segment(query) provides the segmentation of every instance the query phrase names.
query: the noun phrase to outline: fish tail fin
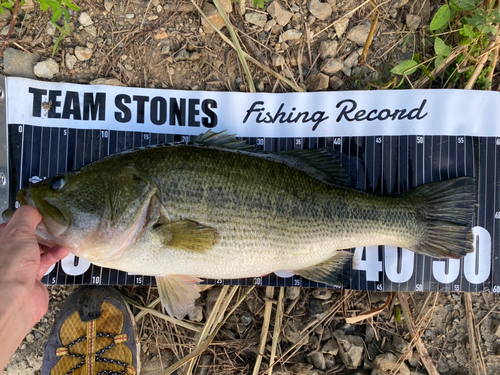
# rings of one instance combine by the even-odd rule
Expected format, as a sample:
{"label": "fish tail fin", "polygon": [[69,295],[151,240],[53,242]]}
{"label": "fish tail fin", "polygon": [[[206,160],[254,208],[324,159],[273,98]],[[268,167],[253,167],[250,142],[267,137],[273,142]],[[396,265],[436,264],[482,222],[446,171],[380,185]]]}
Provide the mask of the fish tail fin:
{"label": "fish tail fin", "polygon": [[473,251],[472,221],[477,204],[476,193],[476,182],[474,178],[468,177],[462,177],[453,179],[422,185],[400,196],[406,197],[416,203],[417,213],[426,220],[426,231],[420,242],[413,246],[412,250],[419,253],[435,257],[459,258]]}

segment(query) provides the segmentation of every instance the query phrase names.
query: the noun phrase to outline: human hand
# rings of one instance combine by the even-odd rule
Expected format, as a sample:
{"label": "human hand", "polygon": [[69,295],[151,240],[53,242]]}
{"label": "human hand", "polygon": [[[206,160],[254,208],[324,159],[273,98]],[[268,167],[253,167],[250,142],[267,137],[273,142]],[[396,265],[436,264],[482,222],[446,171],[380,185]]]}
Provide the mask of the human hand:
{"label": "human hand", "polygon": [[48,248],[38,244],[34,232],[36,227],[41,220],[41,216],[36,209],[30,206],[22,206],[17,209],[9,223],[0,225],[0,338],[3,348],[0,352],[0,370],[4,368],[8,361],[32,326],[41,319],[48,309],[49,296],[46,288],[40,281],[49,268],[59,260],[67,256],[68,250],[58,246]]}

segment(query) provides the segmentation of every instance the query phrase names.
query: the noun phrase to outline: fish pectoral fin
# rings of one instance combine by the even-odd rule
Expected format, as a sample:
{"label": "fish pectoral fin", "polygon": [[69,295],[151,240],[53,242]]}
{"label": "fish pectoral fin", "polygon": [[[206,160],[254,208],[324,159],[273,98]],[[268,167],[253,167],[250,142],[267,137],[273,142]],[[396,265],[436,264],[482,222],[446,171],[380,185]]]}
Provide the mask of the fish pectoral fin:
{"label": "fish pectoral fin", "polygon": [[164,244],[169,247],[194,252],[204,252],[214,247],[220,240],[220,235],[218,230],[212,227],[204,225],[192,220],[181,220],[172,222],[165,223],[158,226],[153,226],[154,230],[162,236]]}
{"label": "fish pectoral fin", "polygon": [[351,262],[353,257],[353,254],[347,251],[337,251],[333,257],[316,265],[303,269],[292,271],[296,274],[312,281],[323,283],[333,286],[343,283],[344,278],[343,269],[345,264]]}
{"label": "fish pectoral fin", "polygon": [[196,299],[200,297],[196,284],[203,281],[194,277],[183,275],[173,274],[175,275],[170,275],[156,276],[156,280],[161,301],[168,314],[172,317],[183,319],[193,307]]}

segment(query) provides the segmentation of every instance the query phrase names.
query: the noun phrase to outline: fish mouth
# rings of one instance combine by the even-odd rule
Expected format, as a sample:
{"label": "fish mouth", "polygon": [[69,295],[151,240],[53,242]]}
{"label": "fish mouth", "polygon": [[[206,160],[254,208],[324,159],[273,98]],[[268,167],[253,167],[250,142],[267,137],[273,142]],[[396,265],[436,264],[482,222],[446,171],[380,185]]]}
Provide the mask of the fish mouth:
{"label": "fish mouth", "polygon": [[70,222],[64,213],[57,207],[46,199],[38,196],[38,194],[34,194],[27,188],[20,190],[16,197],[21,205],[29,205],[35,207],[39,212],[41,214],[43,223],[47,233],[56,238],[63,234],[68,229]]}

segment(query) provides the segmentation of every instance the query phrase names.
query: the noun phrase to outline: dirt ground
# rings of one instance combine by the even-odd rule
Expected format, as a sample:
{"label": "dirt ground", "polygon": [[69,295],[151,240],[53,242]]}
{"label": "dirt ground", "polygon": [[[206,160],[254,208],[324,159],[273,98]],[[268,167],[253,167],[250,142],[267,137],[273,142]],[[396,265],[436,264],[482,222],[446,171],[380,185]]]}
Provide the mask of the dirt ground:
{"label": "dirt ground", "polygon": [[[398,316],[404,296],[395,294],[387,308],[373,317],[351,324],[346,323],[345,318],[382,306],[388,298],[388,293],[348,292],[287,288],[283,302],[283,314],[273,374],[319,375],[324,374],[386,374],[392,369],[401,374],[429,374],[417,349],[419,344],[427,350],[430,362],[435,364],[436,374],[500,374],[500,297],[489,293],[472,295],[472,316],[466,315],[466,295],[457,293],[405,293],[419,339],[413,339],[406,324],[407,318]],[[365,89],[382,85],[393,79],[389,69],[418,51],[422,60],[433,55],[432,46],[425,42],[425,31],[439,3],[426,0],[391,0],[380,2],[380,19],[366,65],[358,65],[358,59],[367,36],[371,14],[370,3],[359,0],[271,0],[263,10],[255,9],[250,0],[243,4],[229,2],[225,5],[245,51],[261,62],[309,91]],[[71,13],[71,34],[62,40],[53,58],[59,68],[47,76],[39,72],[39,79],[89,84],[97,79],[105,79],[124,86],[196,90],[248,91],[248,84],[235,51],[205,24],[191,2],[163,0],[91,1],[77,1],[82,11]],[[272,301],[271,319],[263,359],[258,374],[268,370],[276,309],[279,304],[278,288],[267,298],[265,288],[260,287],[251,292],[228,320],[199,361],[195,374],[249,374],[254,370],[264,318],[264,301]],[[9,47],[23,53],[13,59],[1,61],[0,68],[7,74],[33,77],[33,67],[23,71],[23,61],[45,61],[50,58],[58,33],[49,21],[51,16],[28,3],[20,12]],[[148,314],[139,324],[143,375],[156,374],[187,354],[194,348],[196,337],[186,329],[171,324]],[[26,337],[4,372],[4,375],[39,374],[45,344],[55,315],[74,287],[51,287],[49,312]],[[249,64],[258,92],[290,92],[291,88],[256,66]],[[197,314],[189,318],[202,325],[222,288],[217,287],[203,293],[197,304]],[[158,297],[155,288],[142,287],[137,289],[121,288],[124,294],[146,305]],[[213,14],[212,2],[196,0],[207,14]],[[11,17],[8,12],[0,18],[0,27],[7,25]],[[244,294],[245,288],[240,288],[235,298]],[[5,27],[0,38],[5,39]]]}

